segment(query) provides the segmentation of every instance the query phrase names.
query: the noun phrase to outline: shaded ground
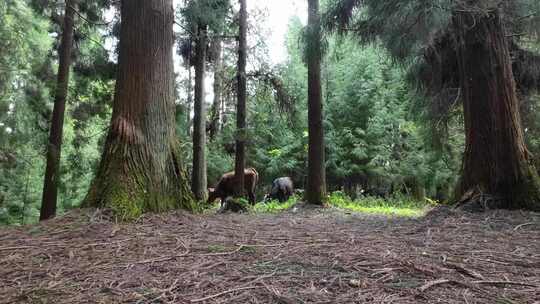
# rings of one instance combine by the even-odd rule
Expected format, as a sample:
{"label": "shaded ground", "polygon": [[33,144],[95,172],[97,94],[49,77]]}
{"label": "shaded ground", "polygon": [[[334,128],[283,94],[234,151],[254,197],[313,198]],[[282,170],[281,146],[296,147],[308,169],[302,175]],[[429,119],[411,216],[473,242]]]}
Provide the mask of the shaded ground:
{"label": "shaded ground", "polygon": [[164,216],[146,216],[135,224],[117,224],[110,222],[103,213],[79,211],[41,225],[0,230],[0,303],[311,303],[540,303],[540,214],[499,211],[480,214],[469,214],[440,210],[420,219],[391,218],[345,214],[334,210],[311,210],[294,214],[290,212],[274,215],[193,215],[177,213]]}

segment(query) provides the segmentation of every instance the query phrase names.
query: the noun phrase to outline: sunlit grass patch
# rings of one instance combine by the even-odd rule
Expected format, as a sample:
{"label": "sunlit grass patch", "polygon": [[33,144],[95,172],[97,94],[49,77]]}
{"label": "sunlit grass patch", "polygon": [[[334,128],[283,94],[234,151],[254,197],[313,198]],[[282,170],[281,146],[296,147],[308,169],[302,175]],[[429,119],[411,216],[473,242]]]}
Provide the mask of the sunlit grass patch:
{"label": "sunlit grass patch", "polygon": [[279,201],[275,200],[266,203],[264,202],[260,202],[253,206],[253,211],[257,213],[279,213],[279,212],[287,210],[291,208],[297,203],[299,199],[297,196],[294,195],[290,197],[288,201],[281,203]]}
{"label": "sunlit grass patch", "polygon": [[[328,197],[328,205],[335,208],[348,211],[367,214],[406,217],[422,217],[427,211],[429,206],[432,206],[434,203],[416,201],[404,195],[396,195],[387,199],[376,197],[365,197],[356,200],[352,200],[342,192],[338,191],[331,193]],[[288,201],[281,203],[275,200],[266,203],[261,201],[250,208],[250,211],[256,213],[279,213],[290,209],[303,199],[295,195],[290,197]]]}
{"label": "sunlit grass patch", "polygon": [[425,215],[425,210],[423,209],[403,207],[389,206],[363,206],[361,201],[357,201],[344,204],[332,204],[338,208],[348,210],[361,213],[374,214],[387,215],[409,217],[419,217]]}
{"label": "sunlit grass patch", "polygon": [[404,196],[397,196],[386,199],[375,197],[366,197],[356,200],[352,200],[341,192],[334,192],[329,196],[328,203],[332,206],[341,209],[360,213],[386,215],[391,216],[414,217],[419,217],[424,215],[429,205],[428,203],[418,202]]}

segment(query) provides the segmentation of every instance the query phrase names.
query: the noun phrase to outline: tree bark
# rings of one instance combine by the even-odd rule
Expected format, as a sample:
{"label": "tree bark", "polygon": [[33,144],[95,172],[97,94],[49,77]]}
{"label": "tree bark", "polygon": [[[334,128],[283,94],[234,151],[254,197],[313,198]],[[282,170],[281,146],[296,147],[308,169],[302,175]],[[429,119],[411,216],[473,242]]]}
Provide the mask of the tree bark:
{"label": "tree bark", "polygon": [[453,23],[456,33],[460,82],[464,107],[466,142],[461,178],[456,193],[459,199],[468,193],[476,192],[493,196],[496,203],[491,207],[512,209],[519,208],[540,210],[540,182],[525,144],[520,118],[519,106],[505,29],[498,9],[480,13],[464,9],[454,12]]}
{"label": "tree bark", "polygon": [[237,99],[237,131],[236,138],[235,161],[235,174],[236,184],[235,195],[239,197],[244,195],[244,184],[245,154],[246,126],[246,111],[247,93],[246,74],[247,40],[247,7],[246,0],[239,0],[240,4],[239,27],[238,65],[237,78],[238,86]]}
{"label": "tree bark", "polygon": [[221,119],[219,123],[219,130],[223,130],[228,120],[227,113],[228,104],[230,104],[230,95],[228,94],[222,96],[220,111],[220,115]]}
{"label": "tree bark", "polygon": [[73,39],[74,11],[76,8],[76,2],[72,0],[66,0],[66,4],[63,29],[62,39],[59,50],[59,64],[55,97],[49,140],[47,150],[47,163],[45,172],[43,193],[42,196],[42,203],[40,213],[40,220],[45,220],[56,216],[58,183],[60,179],[60,164],[63,130],[65,107],[69,81],[69,72],[71,61],[71,55]]}
{"label": "tree bark", "polygon": [[214,83],[213,88],[214,94],[214,98],[211,111],[211,119],[209,129],[209,137],[210,141],[213,141],[219,130],[220,111],[221,103],[223,71],[222,54],[222,42],[220,38],[215,38],[214,42],[216,45],[215,49],[216,55],[214,66]]}
{"label": "tree bark", "polygon": [[205,97],[205,90],[204,86],[207,36],[206,25],[198,25],[198,35],[196,45],[195,87],[194,114],[193,123],[194,127],[193,134],[193,158],[192,181],[192,190],[197,200],[202,201],[206,199],[207,191],[207,174],[206,153],[205,149],[206,143],[206,113],[204,97]]}
{"label": "tree bark", "polygon": [[321,85],[321,35],[319,9],[319,0],[308,0],[308,16],[309,48],[307,52],[308,80],[308,129],[309,133],[308,164],[308,173],[305,197],[308,204],[323,205],[326,193],[325,172],[325,158],[324,141],[323,118],[323,107]]}
{"label": "tree bark", "polygon": [[175,134],[174,76],[172,51],[173,47],[173,33],[172,28],[174,19],[172,0],[130,0],[121,2],[121,14],[122,18],[120,40],[119,63],[111,123],[97,175],[85,200],[84,206],[111,208],[118,217],[128,220],[138,217],[141,213],[149,211],[156,212],[179,208],[191,209],[193,200],[186,177],[180,163],[177,140]]}
{"label": "tree bark", "polygon": [[188,137],[191,136],[191,108],[193,103],[192,92],[192,74],[191,63],[191,59],[188,58],[187,68],[188,70],[187,94],[187,119],[186,123],[187,125],[186,129],[186,133]]}

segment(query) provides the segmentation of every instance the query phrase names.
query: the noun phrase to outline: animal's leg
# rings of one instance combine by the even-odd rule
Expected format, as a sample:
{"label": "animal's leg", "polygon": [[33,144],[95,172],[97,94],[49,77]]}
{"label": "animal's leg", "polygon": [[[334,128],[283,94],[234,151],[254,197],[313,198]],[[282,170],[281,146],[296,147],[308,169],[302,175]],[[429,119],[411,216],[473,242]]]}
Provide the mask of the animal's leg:
{"label": "animal's leg", "polygon": [[220,198],[220,207],[223,207],[225,203],[226,197],[227,196],[223,196],[221,197]]}
{"label": "animal's leg", "polygon": [[255,203],[255,195],[253,190],[250,190],[248,194],[249,196],[249,201],[253,206]]}

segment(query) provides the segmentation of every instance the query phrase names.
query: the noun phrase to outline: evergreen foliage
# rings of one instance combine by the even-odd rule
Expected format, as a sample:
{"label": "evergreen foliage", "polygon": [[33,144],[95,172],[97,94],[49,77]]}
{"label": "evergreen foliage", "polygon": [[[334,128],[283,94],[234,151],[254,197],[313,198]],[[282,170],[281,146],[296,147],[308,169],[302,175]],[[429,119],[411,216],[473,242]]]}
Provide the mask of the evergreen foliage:
{"label": "evergreen foliage", "polygon": [[[431,144],[432,134],[427,126],[416,122],[414,110],[416,96],[412,94],[403,68],[394,64],[382,47],[376,45],[359,48],[353,38],[328,37],[327,55],[323,64],[322,80],[325,99],[326,119],[324,124],[327,132],[326,145],[329,190],[339,190],[347,180],[362,182],[365,190],[399,191],[412,195],[416,188],[426,188],[428,196],[446,200],[451,190],[448,185],[453,183],[457,176],[463,144],[462,126],[454,119],[450,124],[451,135],[441,150]],[[297,188],[304,188],[306,175],[307,134],[306,95],[307,72],[303,60],[303,26],[297,18],[290,21],[290,29],[287,41],[289,56],[287,61],[278,71],[287,91],[294,97],[294,119],[282,114],[274,102],[271,90],[252,82],[249,126],[249,165],[258,168],[261,178],[260,194],[266,191],[274,178],[280,176],[291,176]],[[231,119],[214,144],[210,146],[210,155],[219,156],[233,140]],[[209,165],[214,164],[214,168],[209,168],[209,176],[217,176],[226,170],[215,172],[215,161],[209,161]],[[230,162],[231,155],[221,158],[220,164]],[[217,180],[209,179],[210,186]]]}
{"label": "evergreen foliage", "polygon": [[[45,155],[50,116],[52,111],[56,68],[57,64],[55,46],[58,42],[60,29],[55,22],[56,6],[28,1],[16,0],[0,3],[0,72],[0,176],[0,223],[19,224],[29,223],[38,220],[45,165]],[[66,116],[64,127],[64,136],[58,206],[60,212],[78,206],[86,193],[94,172],[110,115],[110,105],[114,84],[111,78],[114,73],[114,64],[109,61],[109,54],[103,47],[104,39],[95,26],[84,23],[76,32],[73,73],[70,80]],[[97,20],[99,15],[93,15],[91,20]]]}
{"label": "evergreen foliage", "polygon": [[218,30],[223,28],[226,15],[229,11],[229,7],[230,5],[229,0],[200,0],[196,1],[187,1],[187,5],[182,10],[182,14],[184,17],[186,24],[194,26],[198,25],[207,26],[212,30]]}

